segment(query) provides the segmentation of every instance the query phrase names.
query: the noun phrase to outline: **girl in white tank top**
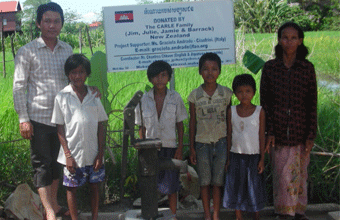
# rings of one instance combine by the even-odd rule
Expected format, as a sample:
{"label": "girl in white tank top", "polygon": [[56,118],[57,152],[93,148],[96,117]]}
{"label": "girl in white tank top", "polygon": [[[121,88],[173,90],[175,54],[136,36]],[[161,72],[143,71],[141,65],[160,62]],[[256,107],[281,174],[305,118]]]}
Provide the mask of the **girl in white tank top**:
{"label": "girl in white tank top", "polygon": [[260,106],[255,106],[255,111],[251,115],[243,117],[239,116],[237,110],[237,106],[232,106],[231,109],[232,134],[232,143],[230,151],[234,153],[245,154],[260,154],[259,139],[260,115],[262,107]]}
{"label": "girl in white tank top", "polygon": [[262,174],[264,170],[265,130],[265,113],[261,106],[256,106],[251,103],[252,99],[255,95],[256,87],[255,81],[251,75],[247,74],[243,74],[235,77],[233,84],[233,90],[240,104],[236,106],[232,106],[228,111],[227,122],[227,132],[228,148],[226,170],[226,176],[225,191],[223,201],[223,207],[235,210],[236,219],[242,219],[242,211],[253,212],[253,219],[259,219],[259,211],[264,208],[266,199],[264,183]]}

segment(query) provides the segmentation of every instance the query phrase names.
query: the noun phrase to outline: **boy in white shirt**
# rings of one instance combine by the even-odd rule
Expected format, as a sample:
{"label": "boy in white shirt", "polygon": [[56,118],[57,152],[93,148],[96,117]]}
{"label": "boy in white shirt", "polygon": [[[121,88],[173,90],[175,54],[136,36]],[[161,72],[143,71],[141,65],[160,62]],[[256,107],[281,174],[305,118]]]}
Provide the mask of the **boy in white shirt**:
{"label": "boy in white shirt", "polygon": [[104,129],[103,122],[109,120],[99,98],[92,94],[84,83],[91,72],[91,67],[90,62],[84,55],[78,54],[74,54],[67,59],[65,65],[65,73],[71,83],[58,93],[55,100],[51,123],[57,124],[58,136],[62,147],[59,152],[58,162],[64,165],[64,170],[63,185],[67,187],[67,199],[71,216],[73,220],[78,219],[77,212],[76,193],[77,187],[81,186],[89,182],[91,190],[91,197],[92,219],[97,219],[98,215],[99,199],[99,190],[98,183],[104,181],[105,176],[105,172],[103,164],[104,144]]}
{"label": "boy in white shirt", "polygon": [[[161,158],[169,158],[182,160],[183,154],[183,122],[188,116],[181,96],[175,91],[168,90],[166,86],[169,81],[170,81],[172,73],[172,68],[166,61],[156,61],[149,65],[147,72],[148,79],[154,86],[151,90],[145,93],[141,101],[142,105],[141,104],[142,114],[139,105],[136,108],[136,124],[140,126],[139,134],[141,138],[160,139],[162,143],[162,148],[158,155]],[[180,188],[179,175],[178,171],[167,170],[165,171],[161,171],[158,176],[158,191],[168,195],[170,209],[174,215],[176,213],[177,199],[177,193]],[[176,143],[176,131],[177,129],[178,145]],[[141,120],[141,113],[143,118]]]}

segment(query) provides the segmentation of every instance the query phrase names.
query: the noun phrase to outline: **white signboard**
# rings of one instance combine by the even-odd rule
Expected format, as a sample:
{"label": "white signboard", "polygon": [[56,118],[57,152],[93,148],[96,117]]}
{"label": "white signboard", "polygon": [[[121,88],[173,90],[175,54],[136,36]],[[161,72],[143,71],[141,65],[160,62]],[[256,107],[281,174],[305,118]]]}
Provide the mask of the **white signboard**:
{"label": "white signboard", "polygon": [[173,68],[182,67],[198,66],[198,62],[201,55],[207,52],[213,52],[218,54],[221,58],[223,64],[228,64],[235,63],[234,13],[233,12],[233,4],[231,0],[225,0],[223,1],[189,2],[183,3],[167,3],[148,5],[142,5],[111,7],[104,7],[104,25],[105,31],[108,72],[112,72],[136,70],[145,70],[154,60],[163,60],[169,63]]}

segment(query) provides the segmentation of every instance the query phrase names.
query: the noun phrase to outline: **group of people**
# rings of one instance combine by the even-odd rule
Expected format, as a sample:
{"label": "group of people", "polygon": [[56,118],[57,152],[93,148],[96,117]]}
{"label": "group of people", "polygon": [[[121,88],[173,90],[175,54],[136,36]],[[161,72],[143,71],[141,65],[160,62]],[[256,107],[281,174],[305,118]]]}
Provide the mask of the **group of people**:
{"label": "group of people", "polygon": [[[260,86],[260,106],[253,105],[252,100],[256,92],[256,82],[250,74],[242,74],[235,77],[232,84],[232,90],[216,82],[221,73],[221,59],[216,53],[204,53],[199,60],[199,73],[205,82],[189,94],[189,126],[190,162],[197,167],[205,220],[219,219],[220,205],[235,210],[236,219],[242,219],[242,211],[253,212],[254,219],[260,219],[259,211],[266,205],[265,185],[263,178],[265,152],[270,153],[273,172],[273,192],[275,210],[278,219],[307,220],[305,213],[307,202],[307,167],[309,163],[309,154],[313,146],[316,135],[317,113],[317,92],[314,66],[306,58],[308,51],[303,43],[304,33],[296,23],[288,22],[281,26],[278,32],[278,43],[275,48],[275,59],[266,62],[263,68]],[[76,196],[76,188],[89,181],[91,190],[92,219],[97,219],[99,202],[98,184],[104,180],[105,172],[103,161],[104,124],[108,118],[100,101],[100,93],[97,88],[84,85],[91,72],[90,60],[80,54],[73,54],[71,46],[57,39],[65,19],[60,5],[52,2],[38,6],[36,24],[41,31],[41,36],[21,48],[16,55],[13,88],[14,105],[20,120],[20,134],[31,141],[31,160],[34,171],[34,182],[46,212],[46,219],[53,220],[60,216],[78,219]],[[183,100],[178,93],[167,88],[172,75],[172,68],[167,62],[159,60],[152,63],[147,70],[147,77],[154,87],[143,95],[140,106],[136,108],[136,123],[139,127],[140,138],[159,138],[163,144],[158,156],[183,160],[183,122],[188,116]],[[170,209],[175,216],[177,204],[177,193],[180,188],[179,175],[177,171],[169,170],[158,173],[158,191],[168,195]],[[63,185],[67,187],[68,209],[59,205],[57,199],[60,171],[63,166]],[[232,106],[231,98],[234,93],[239,102],[238,106]],[[213,215],[210,208],[211,190],[213,202]]]}

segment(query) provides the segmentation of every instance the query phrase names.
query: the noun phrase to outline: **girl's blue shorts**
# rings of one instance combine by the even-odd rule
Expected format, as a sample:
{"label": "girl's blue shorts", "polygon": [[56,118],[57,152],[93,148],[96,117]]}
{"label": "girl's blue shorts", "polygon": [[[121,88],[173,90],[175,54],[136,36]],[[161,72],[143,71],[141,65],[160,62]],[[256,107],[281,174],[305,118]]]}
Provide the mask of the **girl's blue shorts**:
{"label": "girl's blue shorts", "polygon": [[92,183],[96,183],[103,182],[105,179],[105,171],[104,164],[98,171],[94,171],[92,166],[87,166],[79,168],[77,168],[75,173],[73,174],[69,172],[66,166],[64,167],[63,184],[64,186],[71,187],[78,187],[83,185],[87,182]]}

